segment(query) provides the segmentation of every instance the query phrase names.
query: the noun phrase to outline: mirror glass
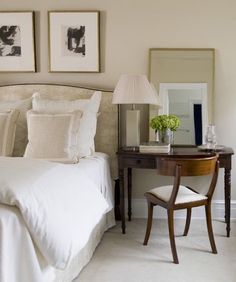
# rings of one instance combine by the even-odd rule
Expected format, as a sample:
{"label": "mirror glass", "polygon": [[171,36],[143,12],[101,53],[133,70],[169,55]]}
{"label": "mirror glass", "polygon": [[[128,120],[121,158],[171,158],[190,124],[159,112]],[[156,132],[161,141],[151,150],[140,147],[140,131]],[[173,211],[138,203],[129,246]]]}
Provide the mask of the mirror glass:
{"label": "mirror glass", "polygon": [[[162,105],[162,109],[150,104],[149,113],[150,120],[154,116],[162,114],[175,114],[180,118],[181,124],[174,135],[174,144],[197,145],[204,143],[204,138],[206,127],[208,124],[213,122],[212,102],[214,87],[214,49],[191,49],[183,48],[179,49],[165,48],[152,48],[149,52],[149,79],[156,89],[159,95],[160,101]],[[149,140],[155,140],[155,135],[154,130],[150,129],[149,136]]]}

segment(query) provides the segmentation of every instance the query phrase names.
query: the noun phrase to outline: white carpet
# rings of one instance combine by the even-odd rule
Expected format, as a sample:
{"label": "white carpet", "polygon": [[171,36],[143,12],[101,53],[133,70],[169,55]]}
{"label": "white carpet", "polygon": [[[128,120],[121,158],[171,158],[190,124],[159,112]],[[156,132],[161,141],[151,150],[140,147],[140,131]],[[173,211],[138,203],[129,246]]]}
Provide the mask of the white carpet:
{"label": "white carpet", "polygon": [[131,222],[127,222],[127,234],[121,234],[120,222],[113,228],[106,232],[102,241],[96,250],[92,259],[74,282],[167,282],[171,281],[176,282],[236,282],[236,221],[232,222],[231,233],[231,237],[227,239],[225,229],[226,225],[222,222],[218,221],[213,222],[215,238],[218,254],[212,254],[209,243],[205,221],[196,219],[192,220],[188,236],[186,237],[181,236],[184,229],[184,220],[175,220],[176,243],[179,260],[179,265],[173,264],[169,240],[166,220],[154,220],[153,226],[148,246],[142,246],[146,225],[146,220],[142,219],[136,219]]}

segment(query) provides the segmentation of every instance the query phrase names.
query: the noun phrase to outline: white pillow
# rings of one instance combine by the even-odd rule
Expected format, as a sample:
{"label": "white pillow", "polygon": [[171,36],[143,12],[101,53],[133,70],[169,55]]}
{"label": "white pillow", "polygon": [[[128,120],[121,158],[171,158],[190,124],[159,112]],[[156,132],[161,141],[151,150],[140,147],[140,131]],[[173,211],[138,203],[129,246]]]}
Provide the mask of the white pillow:
{"label": "white pillow", "polygon": [[19,115],[19,110],[11,110],[7,111],[1,111],[0,114],[0,156],[12,156],[13,148],[15,139],[16,125]]}
{"label": "white pillow", "polygon": [[44,98],[38,92],[33,94],[32,104],[32,108],[34,111],[52,113],[64,113],[73,111],[78,110],[84,110],[87,105],[89,101],[89,99],[69,100],[55,100]]}
{"label": "white pillow", "polygon": [[101,100],[101,92],[96,90],[90,99],[65,100],[55,100],[45,99],[38,93],[33,94],[33,110],[49,113],[60,113],[71,112],[77,110],[84,111],[80,123],[80,127],[78,133],[78,140],[77,138],[78,146],[78,156],[83,157],[91,155],[95,151],[94,138],[96,133],[97,121],[97,117],[100,104]]}
{"label": "white pillow", "polygon": [[16,127],[15,139],[13,152],[13,156],[23,156],[27,142],[27,130],[26,113],[32,106],[32,98],[30,97],[31,98],[21,100],[13,101],[5,101],[1,100],[0,103],[0,111],[5,111],[11,109],[18,109],[20,112]]}
{"label": "white pillow", "polygon": [[77,139],[78,131],[80,124],[80,120],[82,115],[82,111],[76,111],[68,113],[60,113],[56,114],[44,113],[39,113],[32,110],[27,112],[28,138],[28,142],[24,156],[23,157],[44,159],[61,162],[70,162],[74,163],[78,162],[77,151]]}

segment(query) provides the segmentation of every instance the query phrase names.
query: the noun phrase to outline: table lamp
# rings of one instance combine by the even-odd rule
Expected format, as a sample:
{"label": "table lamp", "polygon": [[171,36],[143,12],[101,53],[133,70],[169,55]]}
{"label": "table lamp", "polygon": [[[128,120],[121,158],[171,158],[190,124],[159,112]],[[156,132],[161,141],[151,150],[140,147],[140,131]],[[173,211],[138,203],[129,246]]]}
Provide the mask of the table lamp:
{"label": "table lamp", "polygon": [[140,110],[135,110],[135,104],[154,104],[159,105],[158,97],[156,92],[151,85],[145,75],[122,74],[114,90],[112,104],[131,104],[132,106],[131,110],[126,110],[126,146],[133,146],[131,147],[139,146],[140,142]]}

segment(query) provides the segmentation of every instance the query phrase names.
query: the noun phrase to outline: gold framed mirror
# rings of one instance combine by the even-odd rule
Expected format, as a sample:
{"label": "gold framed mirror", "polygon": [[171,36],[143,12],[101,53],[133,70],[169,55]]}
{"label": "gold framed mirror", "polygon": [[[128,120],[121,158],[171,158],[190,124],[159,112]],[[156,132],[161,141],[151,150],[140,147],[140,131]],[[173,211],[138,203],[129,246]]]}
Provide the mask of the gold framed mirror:
{"label": "gold framed mirror", "polygon": [[[151,48],[149,51],[149,79],[156,89],[159,95],[162,105],[161,109],[156,108],[153,104],[149,106],[149,118],[161,114],[175,114],[181,119],[181,125],[175,133],[174,144],[197,145],[204,143],[204,137],[207,124],[213,123],[214,72],[215,62],[215,50],[212,48]],[[149,129],[149,140],[155,140],[155,135],[154,130]]]}

